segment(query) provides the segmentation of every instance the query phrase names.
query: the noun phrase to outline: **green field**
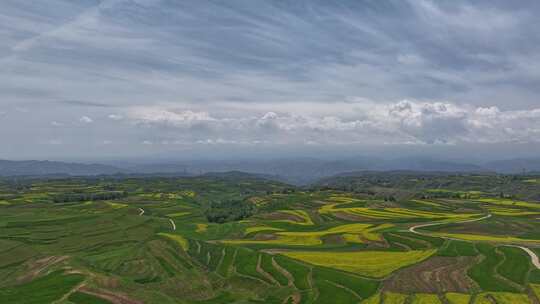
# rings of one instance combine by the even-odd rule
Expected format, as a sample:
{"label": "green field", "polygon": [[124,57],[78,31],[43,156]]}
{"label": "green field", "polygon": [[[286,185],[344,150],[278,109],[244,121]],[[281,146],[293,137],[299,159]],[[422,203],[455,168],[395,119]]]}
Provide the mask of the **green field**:
{"label": "green field", "polygon": [[[540,298],[540,270],[534,266],[528,253],[520,245],[540,254],[540,203],[529,198],[540,192],[540,184],[520,180],[528,177],[502,178],[495,176],[438,176],[429,181],[424,177],[397,177],[393,175],[344,179],[340,177],[331,183],[299,187],[247,175],[241,176],[68,178],[0,180],[0,303],[46,303],[69,304],[140,303],[190,304],[205,303],[369,303],[471,303],[533,303]],[[527,189],[507,187],[505,180],[513,184],[526,185]],[[340,183],[349,185],[346,192]]]}

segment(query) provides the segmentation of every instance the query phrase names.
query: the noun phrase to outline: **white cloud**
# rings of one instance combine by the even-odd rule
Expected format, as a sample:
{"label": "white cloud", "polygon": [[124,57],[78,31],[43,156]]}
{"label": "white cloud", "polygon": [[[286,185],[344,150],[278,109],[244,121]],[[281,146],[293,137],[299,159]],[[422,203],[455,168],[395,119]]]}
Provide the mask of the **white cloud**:
{"label": "white cloud", "polygon": [[[533,29],[538,27],[537,5],[529,1],[511,6],[486,1],[441,3],[433,0],[411,0],[407,2],[373,3],[373,9],[365,10],[353,5],[349,9],[312,3],[309,9],[266,2],[256,4],[195,1],[187,11],[181,1],[136,0],[142,8],[125,13],[126,0],[100,1],[50,1],[47,11],[37,0],[28,5],[20,1],[0,1],[0,24],[10,24],[0,31],[0,51],[0,107],[10,113],[0,119],[0,130],[9,130],[6,146],[19,145],[12,151],[34,151],[18,141],[36,142],[59,137],[72,144],[64,154],[87,153],[85,128],[48,128],[36,133],[36,126],[60,126],[53,122],[92,126],[92,137],[112,139],[126,155],[139,149],[143,138],[156,145],[168,145],[167,149],[202,142],[216,144],[290,144],[293,153],[296,145],[355,145],[367,147],[371,144],[462,144],[465,149],[470,143],[539,142],[538,89],[540,81],[539,37]],[[85,125],[102,118],[110,123]],[[215,41],[222,41],[223,49],[215,49]],[[169,17],[155,23],[156,18],[165,15]]]}
{"label": "white cloud", "polygon": [[64,124],[60,122],[54,121],[52,121],[51,124],[52,126],[59,127],[64,126]]}
{"label": "white cloud", "polygon": [[84,116],[80,117],[79,121],[82,123],[88,124],[93,122],[93,119],[87,116]]}
{"label": "white cloud", "polygon": [[207,122],[216,121],[206,112],[199,112],[188,110],[184,110],[178,111],[153,107],[139,107],[133,109],[129,112],[129,116],[143,123],[150,123],[165,124],[175,126],[186,126],[196,122]]}
{"label": "white cloud", "polygon": [[[332,111],[325,111],[317,108],[329,106],[315,103],[305,107],[306,110],[287,111],[278,104],[273,105],[277,110],[221,108],[219,113],[213,114],[191,110],[173,110],[155,107],[147,108],[139,107],[129,111],[129,119],[139,124],[150,126],[167,126],[173,129],[169,135],[182,134],[184,139],[199,144],[244,144],[258,140],[262,137],[271,143],[342,144],[361,142],[368,144],[398,143],[403,144],[449,144],[483,142],[498,143],[514,141],[518,139],[534,142],[540,141],[540,109],[529,111],[502,111],[496,107],[477,107],[446,102],[426,102],[406,100],[393,103],[378,104],[362,99],[358,102],[337,103]],[[223,140],[232,134],[238,138]],[[181,130],[192,130],[187,133]]]}
{"label": "white cloud", "polygon": [[419,55],[413,54],[400,54],[397,56],[397,60],[400,64],[409,65],[419,65],[424,63],[424,61]]}
{"label": "white cloud", "polygon": [[117,121],[122,120],[124,117],[122,115],[114,114],[109,114],[108,117],[109,119]]}
{"label": "white cloud", "polygon": [[494,106],[490,107],[485,107],[487,108],[482,107],[478,107],[476,110],[476,114],[480,116],[493,117],[498,117],[496,116],[500,115],[500,111],[498,107]]}

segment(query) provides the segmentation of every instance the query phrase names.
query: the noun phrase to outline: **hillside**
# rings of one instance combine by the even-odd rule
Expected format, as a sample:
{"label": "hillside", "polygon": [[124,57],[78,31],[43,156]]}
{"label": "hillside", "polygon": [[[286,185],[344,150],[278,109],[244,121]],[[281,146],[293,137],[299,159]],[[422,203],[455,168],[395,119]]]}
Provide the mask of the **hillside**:
{"label": "hillside", "polygon": [[368,173],[352,179],[354,190],[332,189],[334,182],[330,179],[318,187],[304,189],[238,172],[189,177],[133,177],[0,180],[0,303],[123,304],[295,303],[317,304],[424,303],[469,303],[472,297],[489,304],[492,298],[502,304],[539,302],[540,266],[534,263],[540,241],[539,230],[540,202],[526,199],[516,192],[499,193],[499,186],[525,184],[530,189],[540,189],[540,181],[532,177],[485,175],[452,175],[440,173]]}

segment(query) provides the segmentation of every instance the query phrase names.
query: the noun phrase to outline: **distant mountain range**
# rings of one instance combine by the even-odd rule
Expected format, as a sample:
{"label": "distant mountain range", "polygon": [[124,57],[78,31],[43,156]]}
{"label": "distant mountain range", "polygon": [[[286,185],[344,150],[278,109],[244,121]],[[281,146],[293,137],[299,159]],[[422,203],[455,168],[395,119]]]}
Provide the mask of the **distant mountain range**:
{"label": "distant mountain range", "polygon": [[32,176],[55,175],[85,176],[94,175],[107,175],[119,173],[123,170],[112,166],[98,164],[90,164],[72,163],[52,161],[38,161],[34,160],[24,161],[18,161],[0,160],[0,176]]}
{"label": "distant mountain range", "polygon": [[43,176],[52,175],[83,176],[125,174],[198,175],[213,172],[227,172],[234,171],[252,173],[295,184],[305,184],[323,178],[347,172],[370,171],[397,171],[452,172],[486,172],[509,173],[540,172],[540,159],[516,159],[493,161],[480,164],[473,164],[464,162],[448,161],[425,158],[402,158],[389,160],[367,157],[331,161],[309,158],[266,160],[207,161],[188,161],[169,163],[145,164],[128,166],[124,165],[115,166],[111,165],[72,163],[53,161],[18,161],[0,160],[0,176]]}
{"label": "distant mountain range", "polygon": [[519,159],[515,159],[492,161],[484,164],[483,166],[488,169],[498,172],[503,173],[519,173],[528,172],[526,173],[535,172],[540,172],[540,158],[532,159],[526,159],[523,158]]}

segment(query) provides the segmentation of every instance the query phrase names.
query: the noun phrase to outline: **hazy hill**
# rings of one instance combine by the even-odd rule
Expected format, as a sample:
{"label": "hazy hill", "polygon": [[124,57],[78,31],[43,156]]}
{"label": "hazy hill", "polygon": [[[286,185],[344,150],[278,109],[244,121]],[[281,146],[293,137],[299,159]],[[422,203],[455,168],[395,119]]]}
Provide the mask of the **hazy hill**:
{"label": "hazy hill", "polygon": [[450,161],[418,157],[400,158],[388,160],[372,157],[357,157],[338,160],[324,160],[313,158],[300,158],[265,160],[228,160],[224,161],[208,160],[181,161],[166,163],[153,163],[129,165],[118,165],[114,163],[110,165],[71,163],[51,161],[16,161],[0,160],[0,176],[20,176],[27,175],[36,176],[61,174],[74,176],[105,175],[121,173],[125,174],[176,175],[181,176],[236,171],[260,175],[266,178],[296,184],[307,184],[323,178],[341,174],[347,172],[374,171],[397,171],[438,172],[480,172],[521,173],[524,169],[528,172],[540,172],[540,159],[519,159],[494,161],[483,164],[475,164],[458,161]]}
{"label": "hazy hill", "polygon": [[130,167],[130,171],[143,173],[158,172],[188,172],[198,174],[210,172],[222,172],[239,171],[272,176],[274,178],[278,176],[281,180],[296,184],[303,184],[312,182],[316,180],[345,172],[358,171],[381,171],[400,170],[423,171],[456,172],[475,172],[487,170],[477,165],[420,158],[407,158],[387,160],[371,157],[359,157],[332,161],[311,158],[301,158],[266,160],[209,161],[196,161],[166,164],[149,164]]}
{"label": "hazy hill", "polygon": [[77,176],[98,175],[107,175],[119,173],[123,170],[112,166],[97,164],[91,164],[71,163],[51,161],[38,161],[34,160],[22,161],[18,161],[0,160],[0,176],[31,176],[54,175],[63,175],[61,174]]}
{"label": "hazy hill", "polygon": [[485,167],[494,171],[505,173],[513,173],[532,172],[536,172],[540,171],[540,159],[526,159],[520,158],[522,159],[513,159],[493,161],[484,164],[484,168]]}

